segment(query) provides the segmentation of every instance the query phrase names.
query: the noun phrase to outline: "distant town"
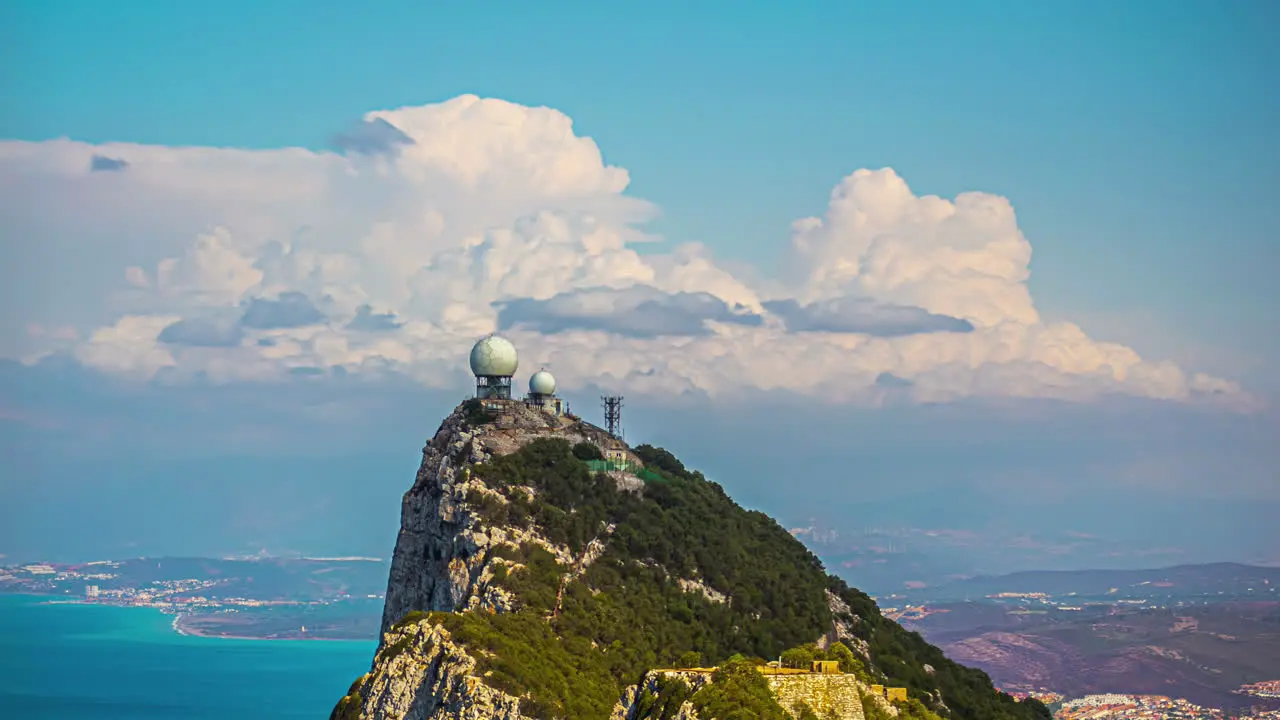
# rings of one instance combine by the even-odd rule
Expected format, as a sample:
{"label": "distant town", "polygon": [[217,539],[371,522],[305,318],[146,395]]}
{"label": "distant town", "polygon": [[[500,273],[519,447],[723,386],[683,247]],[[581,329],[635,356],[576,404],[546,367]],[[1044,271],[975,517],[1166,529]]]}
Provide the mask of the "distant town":
{"label": "distant town", "polygon": [[376,635],[387,565],[378,558],[287,558],[253,557],[249,558],[139,558],[117,561],[96,561],[79,564],[34,563],[0,568],[0,592],[49,596],[48,602],[147,607],[174,615],[173,626],[176,632],[192,635],[265,639],[365,639]]}
{"label": "distant town", "polygon": [[1255,710],[1230,713],[1221,710],[1201,707],[1184,700],[1155,695],[1098,694],[1063,702],[1054,717],[1059,720],[1280,720],[1280,710]]}
{"label": "distant town", "polygon": [[[172,615],[175,632],[211,637],[270,639],[371,639],[378,631],[388,565],[383,559],[363,557],[275,557],[259,555],[223,558],[141,558],[62,564],[40,562],[0,567],[0,592],[45,596],[46,602],[148,607]],[[1087,596],[1070,591],[1061,595],[1021,589],[996,590],[964,603],[940,601],[890,605],[892,598],[878,598],[885,616],[942,638],[947,653],[963,663],[985,667],[1004,691],[1016,697],[1034,696],[1054,709],[1057,720],[1280,720],[1280,678],[1243,683],[1229,691],[1238,701],[1229,709],[1164,695],[1067,692],[1072,670],[1062,668],[1063,688],[1023,682],[982,661],[982,647],[1001,649],[997,643],[978,644],[962,630],[968,627],[1006,629],[1064,637],[1088,626],[1095,643],[1119,617],[1157,617],[1168,636],[1206,635],[1218,642],[1239,642],[1239,638],[1216,630],[1215,607],[1229,608],[1234,596],[1211,591],[1218,606],[1207,605],[1205,588],[1141,582],[1120,590],[1110,589]],[[1276,586],[1267,579],[1242,584],[1238,592],[1273,613],[1280,612],[1280,603],[1257,603],[1258,590],[1270,594]],[[1135,633],[1135,622],[1126,619],[1126,632]],[[1013,654],[1013,662],[1025,665],[1027,660]]]}

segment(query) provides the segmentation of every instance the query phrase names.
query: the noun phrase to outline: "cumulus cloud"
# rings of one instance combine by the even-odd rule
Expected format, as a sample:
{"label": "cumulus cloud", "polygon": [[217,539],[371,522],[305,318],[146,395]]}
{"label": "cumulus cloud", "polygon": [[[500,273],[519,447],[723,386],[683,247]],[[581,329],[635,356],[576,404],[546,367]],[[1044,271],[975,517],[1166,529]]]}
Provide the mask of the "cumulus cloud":
{"label": "cumulus cloud", "polygon": [[911,387],[912,383],[908,380],[896,376],[888,372],[883,372],[876,377],[875,384],[878,386],[888,388],[906,388]]}
{"label": "cumulus cloud", "polygon": [[635,285],[624,289],[594,288],[569,291],[544,300],[521,298],[501,303],[497,320],[499,329],[519,328],[549,334],[559,333],[573,329],[598,331],[636,338],[653,338],[676,335],[696,336],[713,334],[708,321],[754,326],[762,325],[762,317],[740,306],[732,308],[723,300],[707,292],[688,292],[666,293],[648,285]]}
{"label": "cumulus cloud", "polygon": [[404,145],[412,145],[414,140],[384,119],[375,117],[355,123],[352,128],[334,137],[334,145],[341,150],[369,155],[394,152]]}
{"label": "cumulus cloud", "polygon": [[122,159],[114,158],[103,155],[95,154],[91,157],[90,164],[90,172],[108,172],[121,171],[128,167],[129,163]]}
{"label": "cumulus cloud", "polygon": [[233,347],[239,345],[244,334],[239,322],[222,319],[196,317],[195,318],[179,320],[163,328],[157,337],[158,341],[168,344],[201,347]]}
{"label": "cumulus cloud", "polygon": [[326,317],[312,302],[306,294],[294,291],[280,292],[278,299],[254,298],[250,300],[241,319],[241,323],[244,327],[264,330],[294,328],[326,322]]}
{"label": "cumulus cloud", "polygon": [[398,322],[394,313],[375,313],[370,305],[366,304],[358,307],[354,318],[346,324],[347,329],[366,332],[388,332],[396,330],[402,327],[402,323]]}
{"label": "cumulus cloud", "polygon": [[766,309],[782,317],[790,330],[797,332],[826,332],[862,334],[885,337],[935,332],[969,332],[975,329],[970,321],[929,312],[920,308],[876,302],[867,298],[841,297],[802,305],[794,299],[768,301],[764,303]]}
{"label": "cumulus cloud", "polygon": [[[627,194],[628,172],[605,163],[597,143],[576,133],[570,118],[555,110],[465,95],[441,103],[372,112],[335,141],[341,153],[300,149],[256,150],[49,142],[0,142],[0,223],[32,241],[0,247],[4,265],[30,269],[13,279],[11,321],[0,317],[0,355],[30,359],[68,350],[93,368],[136,377],[264,379],[317,369],[361,373],[394,371],[439,387],[465,383],[467,349],[478,335],[505,328],[532,363],[553,363],[566,391],[598,383],[658,397],[693,392],[714,397],[749,389],[807,394],[838,402],[881,402],[889,390],[914,402],[945,402],[968,397],[1038,397],[1085,401],[1117,394],[1248,408],[1253,401],[1236,383],[1140,356],[1124,345],[1095,341],[1073,324],[1042,321],[1026,286],[1031,249],[1006,198],[974,191],[950,199],[916,194],[892,168],[856,170],[836,185],[823,214],[794,222],[784,265],[774,273],[747,273],[719,262],[707,248],[694,244],[637,252],[655,207]],[[128,171],[108,179],[83,170],[98,158],[128,158]],[[73,328],[74,341],[26,333],[29,323]],[[48,287],[75,297],[50,310]],[[228,314],[243,313],[234,325],[212,323]]]}

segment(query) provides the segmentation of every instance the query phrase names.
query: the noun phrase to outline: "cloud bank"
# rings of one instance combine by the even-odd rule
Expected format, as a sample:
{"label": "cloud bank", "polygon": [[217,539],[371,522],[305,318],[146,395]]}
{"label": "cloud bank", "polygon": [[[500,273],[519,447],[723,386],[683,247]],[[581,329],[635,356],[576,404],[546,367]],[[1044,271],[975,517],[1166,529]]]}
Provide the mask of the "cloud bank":
{"label": "cloud bank", "polygon": [[302,372],[396,373],[435,388],[465,387],[468,346],[481,334],[502,329],[517,343],[528,366],[552,367],[566,390],[599,386],[660,397],[696,393],[712,397],[752,390],[792,392],[834,402],[878,404],[889,395],[924,404],[968,398],[1047,398],[1084,401],[1119,395],[1252,409],[1256,402],[1235,383],[1147,358],[1122,345],[1091,340],[1075,324],[1043,322],[1027,288],[1031,249],[1006,198],[974,191],[950,199],[917,195],[892,168],[855,170],[832,190],[825,213],[792,224],[785,267],[765,282],[734,275],[698,244],[636,252],[655,207],[627,194],[628,172],[606,164],[593,140],[575,134],[570,118],[557,111],[466,95],[436,104],[370,113],[334,140],[336,151],[223,149],[73,142],[0,142],[0,223],[21,240],[0,248],[5,267],[21,268],[8,292],[0,356],[31,361],[67,355],[96,370],[139,379],[268,380]]}

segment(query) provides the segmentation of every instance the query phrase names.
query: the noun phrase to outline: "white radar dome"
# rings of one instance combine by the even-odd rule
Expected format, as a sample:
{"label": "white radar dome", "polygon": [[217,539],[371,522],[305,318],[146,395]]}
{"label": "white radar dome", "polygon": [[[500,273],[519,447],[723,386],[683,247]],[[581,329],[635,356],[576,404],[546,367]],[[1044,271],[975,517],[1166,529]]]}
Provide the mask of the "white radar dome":
{"label": "white radar dome", "polygon": [[470,356],[470,367],[475,376],[513,376],[518,368],[518,356],[515,346],[507,339],[497,335],[489,335],[477,342],[472,349]]}
{"label": "white radar dome", "polygon": [[532,375],[529,382],[529,389],[531,394],[546,395],[550,395],[554,394],[556,387],[556,382],[552,374],[545,370],[540,370]]}

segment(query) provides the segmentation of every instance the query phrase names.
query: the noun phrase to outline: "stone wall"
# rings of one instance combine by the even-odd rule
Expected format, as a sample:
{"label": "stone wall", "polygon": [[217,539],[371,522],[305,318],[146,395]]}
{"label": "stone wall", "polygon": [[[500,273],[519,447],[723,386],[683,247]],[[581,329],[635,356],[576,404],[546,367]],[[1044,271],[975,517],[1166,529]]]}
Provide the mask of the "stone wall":
{"label": "stone wall", "polygon": [[862,686],[853,674],[803,674],[799,675],[770,675],[765,677],[781,706],[790,712],[799,703],[804,702],[820,717],[826,718],[828,713],[833,712],[838,720],[864,720],[861,697]]}

